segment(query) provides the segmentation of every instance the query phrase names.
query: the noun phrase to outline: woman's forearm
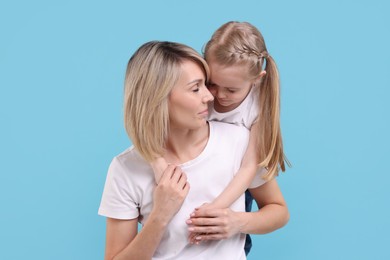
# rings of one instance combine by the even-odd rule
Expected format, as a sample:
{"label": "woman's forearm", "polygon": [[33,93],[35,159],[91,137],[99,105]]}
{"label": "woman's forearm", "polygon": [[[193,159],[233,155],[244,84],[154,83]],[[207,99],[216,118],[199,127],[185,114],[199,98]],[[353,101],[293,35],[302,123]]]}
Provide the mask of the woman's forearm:
{"label": "woman's forearm", "polygon": [[168,223],[165,223],[159,219],[157,214],[151,214],[150,216],[141,230],[135,237],[122,251],[112,258],[114,260],[130,260],[134,259],[139,260],[150,260],[154,254],[157,248],[160,243]]}
{"label": "woman's forearm", "polygon": [[154,191],[154,205],[152,210],[142,229],[137,233],[135,220],[131,220],[128,225],[124,224],[122,229],[121,221],[117,221],[112,224],[108,225],[107,232],[107,242],[109,252],[106,256],[106,260],[111,259],[119,260],[124,259],[135,259],[139,260],[146,259],[151,259],[162,239],[165,231],[168,225],[181,206],[189,190],[189,186],[186,176],[179,167],[169,166],[165,171]]}
{"label": "woman's forearm", "polygon": [[286,205],[280,204],[268,204],[259,210],[255,212],[235,212],[238,214],[241,221],[240,230],[241,233],[252,234],[264,234],[272,232],[286,225],[289,219],[289,213]]}
{"label": "woman's forearm", "polygon": [[284,226],[288,222],[289,218],[289,212],[285,201],[276,179],[273,179],[259,187],[250,190],[252,196],[256,202],[259,209],[258,211],[249,213],[243,217],[247,224],[243,228],[243,233],[258,234],[263,234],[271,232],[275,230]]}

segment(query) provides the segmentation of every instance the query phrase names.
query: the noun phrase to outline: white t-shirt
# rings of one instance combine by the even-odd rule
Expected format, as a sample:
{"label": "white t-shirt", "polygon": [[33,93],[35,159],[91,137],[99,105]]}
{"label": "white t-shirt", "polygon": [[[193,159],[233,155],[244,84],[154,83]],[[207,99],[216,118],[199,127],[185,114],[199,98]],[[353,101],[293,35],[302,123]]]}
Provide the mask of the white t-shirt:
{"label": "white t-shirt", "polygon": [[214,108],[214,105],[212,104],[209,105],[209,120],[213,120],[221,122],[224,122],[237,125],[242,125],[249,129],[250,129],[252,125],[258,117],[259,113],[259,103],[258,98],[259,92],[258,94],[259,88],[257,87],[252,87],[246,98],[244,100],[238,107],[231,111],[222,113],[217,112]]}
{"label": "white t-shirt", "polygon": [[[169,224],[159,246],[152,259],[194,259],[199,260],[216,258],[230,260],[246,259],[244,251],[245,234],[237,234],[228,239],[217,241],[203,242],[199,245],[192,245],[188,243],[188,227],[185,222],[193,211],[197,207],[216,198],[230,182],[239,168],[248,143],[249,132],[246,128],[218,122],[209,122],[210,132],[208,143],[200,155],[194,159],[185,163],[180,166],[187,176],[191,188],[181,208]],[[114,158],[109,168],[105,186],[99,210],[99,214],[107,217],[119,219],[130,219],[139,218],[140,223],[144,224],[152,210],[153,204],[153,194],[155,186],[155,181],[153,171],[149,164],[141,157],[134,147],[131,147],[121,154]],[[245,211],[244,194],[230,208],[235,211]],[[258,173],[250,188],[259,187],[264,181]]]}

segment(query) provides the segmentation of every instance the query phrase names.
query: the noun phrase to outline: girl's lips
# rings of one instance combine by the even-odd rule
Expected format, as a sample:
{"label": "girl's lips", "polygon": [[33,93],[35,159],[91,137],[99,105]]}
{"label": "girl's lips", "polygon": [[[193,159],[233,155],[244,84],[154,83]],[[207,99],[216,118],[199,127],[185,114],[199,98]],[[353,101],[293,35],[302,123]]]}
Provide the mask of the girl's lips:
{"label": "girl's lips", "polygon": [[229,103],[229,101],[228,100],[224,100],[218,99],[218,103],[222,105],[225,104]]}

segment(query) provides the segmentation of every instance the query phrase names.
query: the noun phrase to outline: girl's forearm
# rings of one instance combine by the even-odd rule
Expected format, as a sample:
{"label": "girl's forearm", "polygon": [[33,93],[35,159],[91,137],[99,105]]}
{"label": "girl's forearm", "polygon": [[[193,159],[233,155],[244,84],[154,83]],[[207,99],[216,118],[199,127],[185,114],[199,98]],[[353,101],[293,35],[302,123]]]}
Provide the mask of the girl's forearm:
{"label": "girl's forearm", "polygon": [[233,179],[231,180],[229,184],[219,196],[211,203],[213,208],[225,208],[230,207],[232,203],[236,201],[248,188],[252,181],[258,169],[257,161],[256,140],[257,129],[255,127],[251,130],[248,145],[243,158],[241,164],[240,168]]}
{"label": "girl's forearm", "polygon": [[256,165],[249,166],[240,168],[236,175],[229,184],[224,190],[210,205],[214,208],[227,208],[231,206],[246,190],[252,181],[256,173]]}

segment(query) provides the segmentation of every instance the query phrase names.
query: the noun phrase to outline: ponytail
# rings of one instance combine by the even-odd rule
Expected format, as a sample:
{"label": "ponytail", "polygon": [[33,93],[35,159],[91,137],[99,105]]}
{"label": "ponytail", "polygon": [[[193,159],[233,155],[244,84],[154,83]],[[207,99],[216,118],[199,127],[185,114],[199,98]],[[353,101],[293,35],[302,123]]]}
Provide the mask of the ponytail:
{"label": "ponytail", "polygon": [[266,63],[265,69],[266,73],[261,80],[260,84],[259,99],[259,117],[256,123],[259,130],[259,133],[257,142],[259,167],[266,167],[268,173],[262,178],[269,180],[278,175],[279,170],[285,172],[285,161],[289,167],[290,164],[284,154],[280,124],[280,86],[278,70],[275,62],[271,56],[264,50],[260,55],[260,57],[265,59]]}

